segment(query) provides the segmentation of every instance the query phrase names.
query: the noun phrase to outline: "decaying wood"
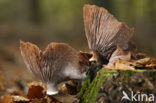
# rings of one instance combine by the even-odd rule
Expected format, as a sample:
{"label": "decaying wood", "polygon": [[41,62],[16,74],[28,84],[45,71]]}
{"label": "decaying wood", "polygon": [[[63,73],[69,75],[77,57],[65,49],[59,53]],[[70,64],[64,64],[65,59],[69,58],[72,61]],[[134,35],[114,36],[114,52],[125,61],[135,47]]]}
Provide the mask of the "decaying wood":
{"label": "decaying wood", "polygon": [[[115,102],[114,103],[120,102],[121,95],[117,95],[121,90],[125,90],[130,91],[134,88],[137,92],[137,89],[133,86],[140,87],[140,83],[144,88],[138,90],[148,90],[154,92],[155,92],[155,82],[153,82],[156,78],[155,79],[156,60],[153,58],[147,56],[146,54],[136,53],[136,47],[133,42],[129,41],[133,34],[134,30],[133,28],[129,28],[126,24],[115,19],[106,9],[98,7],[94,5],[85,5],[83,9],[84,15],[84,20],[86,36],[88,41],[89,48],[92,49],[93,54],[83,52],[79,52],[67,44],[63,43],[50,43],[47,47],[43,52],[34,44],[27,42],[20,41],[20,49],[25,63],[27,67],[34,75],[34,76],[46,84],[39,82],[34,82],[28,83],[28,92],[25,96],[15,95],[16,94],[9,95],[5,95],[0,98],[0,102],[5,103],[59,103],[63,102],[68,103],[72,102],[77,103],[96,103],[94,102],[103,103]],[[87,71],[90,67],[87,78],[84,82],[80,92],[77,89],[78,85],[72,81],[67,81],[65,80],[76,79],[82,79],[82,75],[76,76],[74,70],[78,70],[80,74],[82,74]],[[67,82],[62,85],[59,89],[61,91],[60,94],[51,96],[46,94],[47,89],[54,85],[47,86],[48,83],[54,84],[55,87],[56,85],[63,81]],[[71,78],[68,76],[64,76],[63,72],[67,68],[71,69],[66,73],[72,72],[75,77]],[[94,59],[94,57],[99,64],[97,65],[89,65],[95,62],[89,62],[89,58]],[[147,72],[145,79],[143,74],[132,77],[138,73],[142,73]],[[91,71],[94,72],[95,77],[91,75]],[[78,93],[78,97],[74,96]],[[104,61],[106,58],[107,62]],[[93,71],[91,69],[95,69]],[[102,69],[99,71],[97,70]]]}
{"label": "decaying wood", "polygon": [[45,84],[44,84],[41,82],[34,81],[32,82],[31,82],[27,84],[29,88],[27,95],[28,98],[31,99],[36,99],[34,98],[40,99],[45,97],[46,95],[46,89],[47,91]]}

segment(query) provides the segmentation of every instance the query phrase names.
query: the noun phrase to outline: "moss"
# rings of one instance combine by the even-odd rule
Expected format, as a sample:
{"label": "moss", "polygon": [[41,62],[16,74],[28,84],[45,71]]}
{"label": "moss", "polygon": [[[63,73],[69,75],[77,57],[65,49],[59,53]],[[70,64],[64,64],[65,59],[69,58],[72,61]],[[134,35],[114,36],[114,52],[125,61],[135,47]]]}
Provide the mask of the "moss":
{"label": "moss", "polygon": [[[110,79],[111,76],[107,76],[104,74],[110,74],[111,72],[111,74],[116,72],[118,71],[106,71],[100,70],[97,74],[97,75],[89,86],[90,87],[87,86],[89,78],[85,79],[87,80],[85,81],[83,86],[79,94],[79,95],[83,96],[84,100],[83,98],[83,103],[95,103],[96,99],[97,98],[100,87],[103,83],[105,80]],[[89,87],[86,89],[84,88]],[[84,94],[84,95],[81,94],[85,93]],[[89,75],[88,77],[90,77]]]}
{"label": "moss", "polygon": [[82,99],[81,103],[95,103],[101,86],[106,80],[112,80],[114,72],[115,74],[118,73],[119,73],[120,76],[118,78],[117,76],[115,81],[112,82],[117,83],[120,81],[124,82],[125,80],[125,82],[129,80],[127,79],[130,78],[133,74],[139,72],[143,72],[147,70],[141,70],[125,71],[109,70],[105,71],[107,70],[99,70],[97,74],[93,81],[90,84],[90,77],[88,74],[87,78],[83,84],[82,88],[79,94],[82,98]]}
{"label": "moss", "polygon": [[90,98],[92,95],[91,95],[93,91],[95,88],[97,82],[98,82],[99,72],[93,81],[89,86],[87,90],[86,90],[84,94],[84,98],[87,98],[85,99],[84,99],[84,103],[88,103]]}
{"label": "moss", "polygon": [[90,83],[90,75],[87,75],[87,77],[85,81],[84,80],[83,85],[78,95],[81,97],[81,95],[82,97],[85,90],[86,90]]}

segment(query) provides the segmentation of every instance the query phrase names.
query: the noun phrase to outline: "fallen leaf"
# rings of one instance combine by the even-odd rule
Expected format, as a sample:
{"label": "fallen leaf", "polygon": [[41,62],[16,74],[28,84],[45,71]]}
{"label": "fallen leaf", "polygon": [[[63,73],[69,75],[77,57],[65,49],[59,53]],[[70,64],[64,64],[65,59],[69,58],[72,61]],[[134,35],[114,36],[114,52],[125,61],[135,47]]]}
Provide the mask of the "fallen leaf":
{"label": "fallen leaf", "polygon": [[29,103],[30,100],[28,98],[21,96],[20,96],[6,95],[4,96],[2,96],[1,99],[1,103]]}
{"label": "fallen leaf", "polygon": [[155,69],[156,68],[156,64],[154,63],[150,63],[152,64],[147,64],[146,67],[147,68]]}
{"label": "fallen leaf", "polygon": [[142,53],[137,53],[135,57],[137,60],[140,59],[146,58],[147,57],[146,54]]}
{"label": "fallen leaf", "polygon": [[132,53],[123,51],[121,47],[119,46],[117,46],[117,48],[113,53],[110,58],[109,61],[108,66],[110,64],[114,64],[118,59],[123,60],[127,60],[127,61],[131,59],[131,54]]}
{"label": "fallen leaf", "polygon": [[37,98],[38,99],[43,98],[46,94],[46,89],[45,85],[41,82],[33,81],[35,82],[32,82],[27,84],[29,88],[27,96],[29,99],[33,99]]}
{"label": "fallen leaf", "polygon": [[68,94],[73,95],[77,93],[77,85],[74,81],[70,80],[71,81],[68,81],[64,83],[60,86],[60,91],[66,94]]}
{"label": "fallen leaf", "polygon": [[136,69],[131,66],[121,63],[120,64],[120,60],[117,60],[115,64],[115,69],[120,70],[133,70]]}
{"label": "fallen leaf", "polygon": [[152,60],[152,59],[148,57],[146,58],[140,59],[135,62],[136,64],[140,64],[145,65],[151,62]]}

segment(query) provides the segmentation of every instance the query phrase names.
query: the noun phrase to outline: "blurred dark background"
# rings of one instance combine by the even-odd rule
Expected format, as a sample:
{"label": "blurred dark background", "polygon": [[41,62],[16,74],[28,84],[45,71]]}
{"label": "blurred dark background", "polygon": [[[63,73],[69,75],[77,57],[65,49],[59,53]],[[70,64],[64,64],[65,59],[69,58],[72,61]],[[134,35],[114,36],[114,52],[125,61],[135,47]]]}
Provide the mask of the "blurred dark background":
{"label": "blurred dark background", "polygon": [[[5,74],[5,72],[12,74],[14,72],[16,72],[15,69],[19,71],[16,73],[20,76],[24,75],[18,70],[23,71],[25,75],[30,74],[27,70],[24,64],[20,54],[19,47],[19,40],[28,41],[32,42],[36,44],[43,50],[49,42],[64,42],[68,43],[72,46],[78,50],[87,51],[89,50],[85,35],[84,29],[83,18],[83,13],[82,9],[84,4],[94,4],[99,6],[104,7],[111,13],[120,21],[126,22],[129,27],[135,27],[135,33],[132,39],[134,40],[137,46],[139,52],[142,52],[147,54],[150,56],[156,57],[156,46],[155,48],[156,40],[156,0],[0,0],[0,66],[4,71],[0,71],[1,74]],[[8,77],[12,78],[10,75]]]}

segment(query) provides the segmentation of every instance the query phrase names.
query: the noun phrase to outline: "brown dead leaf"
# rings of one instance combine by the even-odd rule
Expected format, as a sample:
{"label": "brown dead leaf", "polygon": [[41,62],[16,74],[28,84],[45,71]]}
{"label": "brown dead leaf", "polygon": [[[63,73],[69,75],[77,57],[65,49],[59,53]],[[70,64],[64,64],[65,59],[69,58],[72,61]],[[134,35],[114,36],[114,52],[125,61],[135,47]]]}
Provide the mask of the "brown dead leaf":
{"label": "brown dead leaf", "polygon": [[70,94],[73,95],[77,93],[77,86],[75,82],[71,80],[69,81],[68,81],[64,83],[60,86],[60,90],[64,93],[66,94]]}
{"label": "brown dead leaf", "polygon": [[121,63],[120,64],[120,60],[117,60],[115,63],[115,69],[120,70],[133,70],[136,69],[131,66]]}
{"label": "brown dead leaf", "polygon": [[156,60],[155,59],[150,57],[146,57],[142,54],[138,54],[140,55],[142,59],[135,60],[133,59],[128,60],[124,59],[120,58],[122,59],[118,58],[114,64],[112,63],[108,63],[108,65],[104,66],[104,68],[111,69],[115,69],[126,70],[141,69],[156,69]]}
{"label": "brown dead leaf", "polygon": [[14,102],[17,103],[28,103],[30,100],[24,97],[20,96],[12,96]]}
{"label": "brown dead leaf", "polygon": [[147,64],[146,67],[148,68],[155,69],[156,67],[156,63],[150,63],[152,64]]}
{"label": "brown dead leaf", "polygon": [[0,103],[11,103],[12,101],[12,100],[11,96],[7,95],[3,95],[5,96],[1,96],[0,101]]}
{"label": "brown dead leaf", "polygon": [[27,84],[29,88],[27,96],[29,99],[35,99],[35,98],[39,99],[45,97],[46,93],[46,89],[45,85],[41,82],[34,81],[34,82],[29,83]]}
{"label": "brown dead leaf", "polygon": [[126,52],[122,50],[122,48],[118,45],[116,50],[112,53],[111,57],[110,57],[108,65],[110,64],[114,64],[118,59],[123,60],[127,60],[127,61],[131,59],[131,52],[127,52],[126,50]]}
{"label": "brown dead leaf", "polygon": [[146,58],[140,59],[135,62],[137,64],[145,65],[152,62],[152,59],[148,57]]}
{"label": "brown dead leaf", "polygon": [[147,57],[146,54],[141,53],[137,53],[136,56],[135,56],[137,60],[140,59],[146,58]]}
{"label": "brown dead leaf", "polygon": [[[82,69],[84,68],[88,68],[89,66],[89,60],[92,56],[92,54],[84,52],[79,52],[78,59],[79,57],[79,64],[81,65]],[[85,69],[81,71],[87,71]]]}
{"label": "brown dead leaf", "polygon": [[135,68],[140,68],[145,69],[149,68],[153,69],[156,68],[156,63],[155,63],[153,58],[147,57],[146,58],[140,59],[133,62],[133,66],[137,67]]}
{"label": "brown dead leaf", "polygon": [[62,103],[56,99],[52,96],[48,95],[50,96],[46,97],[47,99],[47,103]]}
{"label": "brown dead leaf", "polygon": [[33,101],[29,103],[51,103],[49,102],[48,102],[47,98],[43,98],[39,99],[36,98],[32,100]]}
{"label": "brown dead leaf", "polygon": [[20,96],[6,95],[4,96],[2,96],[1,99],[1,103],[29,103],[31,101],[27,98],[22,96]]}
{"label": "brown dead leaf", "polygon": [[110,70],[115,69],[115,65],[111,63],[112,64],[105,65],[104,64],[102,69],[105,70]]}

